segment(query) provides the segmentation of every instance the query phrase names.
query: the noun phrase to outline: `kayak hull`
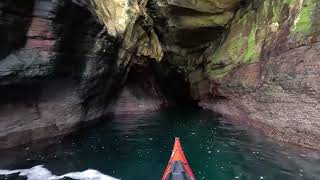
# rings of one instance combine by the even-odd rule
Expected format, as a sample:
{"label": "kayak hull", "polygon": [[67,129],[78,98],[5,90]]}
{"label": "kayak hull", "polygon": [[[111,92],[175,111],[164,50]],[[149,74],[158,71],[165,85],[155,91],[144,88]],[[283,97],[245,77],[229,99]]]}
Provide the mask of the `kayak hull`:
{"label": "kayak hull", "polygon": [[193,173],[185,156],[181,146],[180,140],[179,138],[175,138],[175,141],[171,156],[168,164],[165,170],[163,175],[162,180],[195,180],[195,177]]}

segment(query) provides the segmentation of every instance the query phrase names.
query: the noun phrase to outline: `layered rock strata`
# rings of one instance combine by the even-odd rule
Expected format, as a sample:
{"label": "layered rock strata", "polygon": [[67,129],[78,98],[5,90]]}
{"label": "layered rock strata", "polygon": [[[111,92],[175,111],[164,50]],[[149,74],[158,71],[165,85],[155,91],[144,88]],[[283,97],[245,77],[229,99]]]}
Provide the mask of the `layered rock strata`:
{"label": "layered rock strata", "polygon": [[320,17],[318,2],[313,0],[291,1],[272,1],[266,0],[256,4],[251,4],[246,10],[238,11],[236,16],[232,22],[227,37],[216,51],[207,58],[207,66],[198,69],[190,74],[194,97],[199,100],[202,107],[214,110],[232,119],[248,123],[260,129],[269,135],[275,137],[279,140],[298,144],[312,148],[320,149],[320,130],[319,99],[318,94],[320,85],[318,81],[319,77],[319,37],[320,29],[318,21]]}
{"label": "layered rock strata", "polygon": [[183,0],[89,0],[57,1],[43,0],[5,0],[0,2],[0,89],[2,96],[0,104],[0,146],[5,148],[39,139],[71,132],[82,123],[98,118],[107,113],[130,113],[156,110],[169,104],[185,104],[198,102],[199,106],[218,112],[228,118],[249,124],[280,140],[319,149],[320,132],[319,99],[319,55],[320,44],[319,3],[315,0],[201,0],[197,1]]}

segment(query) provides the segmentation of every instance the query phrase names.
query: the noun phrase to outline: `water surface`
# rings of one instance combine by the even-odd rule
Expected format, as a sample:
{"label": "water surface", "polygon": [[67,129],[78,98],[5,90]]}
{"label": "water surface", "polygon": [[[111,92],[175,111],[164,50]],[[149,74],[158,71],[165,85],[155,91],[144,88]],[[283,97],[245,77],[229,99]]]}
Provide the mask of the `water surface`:
{"label": "water surface", "polygon": [[[174,109],[150,114],[126,115],[104,118],[103,122],[94,127],[83,130],[71,136],[62,139],[57,143],[49,146],[41,147],[31,145],[0,153],[0,169],[13,169],[30,168],[37,165],[43,165],[55,174],[59,175],[74,171],[83,171],[87,169],[95,169],[103,173],[125,180],[155,180],[160,179],[171,153],[174,137],[180,137],[185,153],[197,179],[222,180],[236,179],[243,180],[318,180],[320,176],[320,156],[317,152],[290,145],[285,145],[264,136],[244,126],[232,124],[218,117],[210,112],[192,109]],[[0,176],[0,179],[24,179],[15,175],[5,176]]]}

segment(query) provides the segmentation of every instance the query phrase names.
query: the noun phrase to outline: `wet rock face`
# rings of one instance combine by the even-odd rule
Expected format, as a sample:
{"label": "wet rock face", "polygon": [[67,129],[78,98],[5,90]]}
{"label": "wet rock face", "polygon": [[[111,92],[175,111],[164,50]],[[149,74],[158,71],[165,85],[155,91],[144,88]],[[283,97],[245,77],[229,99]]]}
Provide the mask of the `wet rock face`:
{"label": "wet rock face", "polygon": [[11,1],[0,1],[0,11],[1,17],[0,21],[1,31],[0,35],[1,40],[0,45],[1,52],[0,54],[0,58],[6,57],[9,53],[15,49],[23,46],[26,40],[25,35],[29,25],[31,21],[31,15],[33,11],[33,1],[26,2],[21,0]]}
{"label": "wet rock face", "polygon": [[[26,1],[18,0],[10,1],[0,1],[0,37],[4,39],[0,44],[0,92],[6,97],[0,100],[0,148],[7,148],[41,139],[69,133],[82,125],[107,113],[114,112],[154,111],[166,105],[168,101],[158,84],[160,80],[156,78],[150,65],[140,72],[130,71],[131,66],[135,68],[153,61],[161,61],[164,55],[163,47],[154,27],[153,20],[147,11],[147,1],[134,1],[129,4],[125,1],[111,0],[110,2],[97,0],[87,1],[78,0],[70,1],[32,0]],[[126,87],[122,88],[130,72]],[[117,97],[119,101],[114,101]]]}
{"label": "wet rock face", "polygon": [[75,130],[83,123],[97,118],[105,114],[110,93],[120,85],[123,77],[123,71],[116,68],[119,43],[117,39],[102,32],[103,27],[91,13],[85,8],[68,1],[36,0],[32,1],[10,0],[0,2],[0,36],[4,41],[0,41],[0,90],[2,97],[0,103],[0,148],[7,148],[39,139],[65,134]]}
{"label": "wet rock face", "polygon": [[11,84],[20,81],[24,78],[39,76],[40,77],[48,75],[53,69],[53,67],[50,63],[50,59],[54,58],[55,54],[53,48],[56,42],[54,35],[52,23],[51,19],[53,16],[50,10],[54,8],[54,4],[44,1],[40,2],[31,1],[27,2],[16,0],[18,1],[3,2],[2,17],[3,21],[0,26],[3,26],[1,35],[6,40],[2,42],[3,49],[1,48],[2,59],[0,61],[0,84]]}
{"label": "wet rock face", "polygon": [[310,46],[302,46],[286,52],[265,62],[242,67],[234,71],[232,75],[224,80],[226,81],[216,85],[217,96],[224,98],[215,98],[213,100],[203,99],[200,104],[204,107],[221,113],[229,118],[248,123],[253,126],[260,129],[267,134],[282,141],[299,144],[307,147],[319,149],[319,141],[320,131],[319,126],[320,122],[319,111],[319,81],[317,80],[319,76],[319,62],[318,62],[320,43],[318,42]]}
{"label": "wet rock face", "polygon": [[[146,66],[147,69],[152,69],[157,74],[149,73],[149,76],[157,75],[156,82],[163,92],[167,96],[175,102],[180,101],[184,105],[184,102],[195,103],[190,97],[187,74],[192,71],[198,66],[202,66],[205,60],[203,54],[211,52],[215,49],[221,40],[227,26],[234,14],[234,10],[240,8],[240,3],[235,3],[227,7],[219,7],[227,11],[221,11],[203,12],[198,10],[175,5],[167,1],[156,1],[136,0],[132,1],[118,0],[92,0],[90,3],[94,10],[94,14],[98,17],[100,22],[106,26],[106,30],[115,37],[119,37],[123,39],[119,53],[120,66],[134,68],[138,64],[143,64],[156,61],[160,62],[164,67],[156,66]],[[143,107],[144,102],[150,102],[151,106],[146,108],[156,109],[160,106],[161,98],[153,96],[147,93],[145,98],[137,98],[133,91],[141,91],[141,89],[136,87],[131,84],[126,86],[120,97],[115,109],[121,113],[121,110],[131,112],[134,110],[140,111],[139,104]],[[143,78],[135,83],[142,84],[153,79]],[[129,83],[132,74],[129,74],[127,83]],[[153,90],[154,93],[162,94],[157,90]],[[116,19],[118,23],[113,23]]]}
{"label": "wet rock face", "polygon": [[319,145],[320,129],[320,117],[318,113],[319,100],[318,91],[320,85],[317,80],[319,76],[319,22],[314,20],[320,18],[318,10],[319,3],[313,0],[295,1],[286,2],[282,1],[277,2],[266,0],[258,5],[252,4],[245,13],[239,11],[231,24],[230,31],[222,45],[212,54],[208,56],[211,61],[203,68],[199,68],[191,73],[193,96],[200,100],[200,106],[219,112],[229,118],[249,124],[260,129],[269,135],[283,141],[299,144],[307,147],[320,149]]}
{"label": "wet rock face", "polygon": [[129,113],[155,110],[171,104],[191,104],[199,102],[200,106],[219,112],[229,118],[246,122],[281,140],[319,149],[320,134],[318,108],[319,95],[318,70],[320,31],[319,16],[320,3],[315,0],[251,0],[201,0],[197,1],[181,0],[132,0],[75,0],[71,1],[55,0],[5,0],[0,2],[0,89],[0,93],[4,95],[0,102],[0,147],[5,148],[39,139],[69,133],[83,123],[98,118],[106,113]]}

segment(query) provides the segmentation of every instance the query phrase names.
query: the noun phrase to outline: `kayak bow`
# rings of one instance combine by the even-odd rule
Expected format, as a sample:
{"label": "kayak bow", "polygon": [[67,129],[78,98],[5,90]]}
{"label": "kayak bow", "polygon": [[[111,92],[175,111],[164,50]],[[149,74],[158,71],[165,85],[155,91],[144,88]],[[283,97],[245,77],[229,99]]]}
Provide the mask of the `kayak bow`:
{"label": "kayak bow", "polygon": [[171,157],[167,166],[165,170],[163,175],[162,180],[195,180],[195,177],[191,169],[183,152],[180,142],[179,138],[176,137]]}

